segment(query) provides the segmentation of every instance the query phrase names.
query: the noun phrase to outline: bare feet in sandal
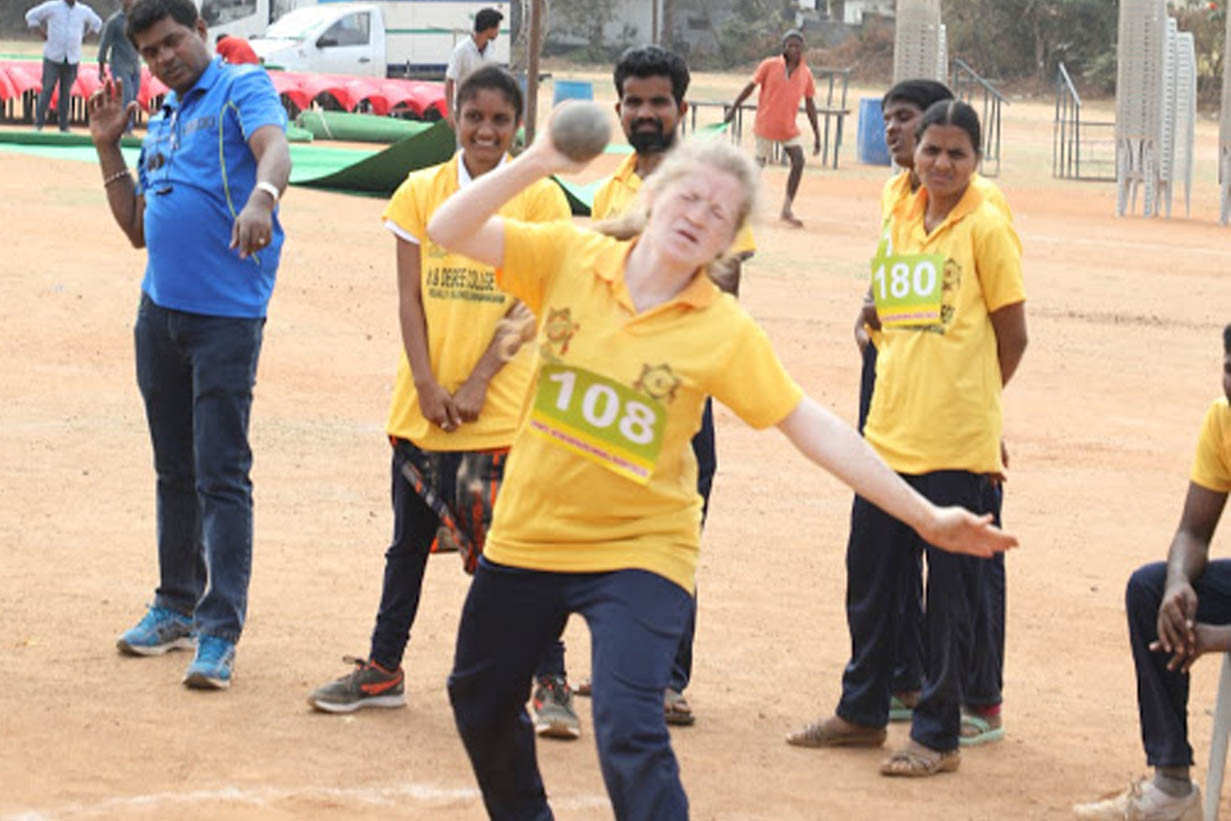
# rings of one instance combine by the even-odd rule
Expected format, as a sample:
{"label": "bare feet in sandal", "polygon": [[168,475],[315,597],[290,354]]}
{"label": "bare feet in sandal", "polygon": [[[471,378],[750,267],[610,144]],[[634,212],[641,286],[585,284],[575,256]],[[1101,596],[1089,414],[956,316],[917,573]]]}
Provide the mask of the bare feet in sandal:
{"label": "bare feet in sandal", "polygon": [[683,694],[673,689],[668,689],[665,694],[664,703],[664,709],[666,721],[669,725],[678,726],[690,726],[695,723],[695,716]]}
{"label": "bare feet in sandal", "polygon": [[911,740],[907,745],[891,754],[880,766],[881,775],[907,777],[923,777],[945,772],[954,772],[959,768],[961,757],[960,749],[942,752],[927,747]]}
{"label": "bare feet in sandal", "polygon": [[868,727],[851,723],[836,715],[831,715],[789,734],[786,739],[788,744],[807,747],[832,747],[841,746],[864,747],[879,747],[884,743],[887,733],[885,728]]}

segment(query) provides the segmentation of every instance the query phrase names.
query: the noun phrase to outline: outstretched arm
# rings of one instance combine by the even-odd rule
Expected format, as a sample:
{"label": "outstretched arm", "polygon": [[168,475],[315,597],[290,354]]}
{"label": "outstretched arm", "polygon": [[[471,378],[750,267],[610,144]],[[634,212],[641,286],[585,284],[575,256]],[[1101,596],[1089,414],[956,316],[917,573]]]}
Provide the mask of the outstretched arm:
{"label": "outstretched arm", "polygon": [[854,491],[893,516],[910,525],[929,543],[950,552],[986,557],[1016,546],[1017,539],[992,525],[990,515],[978,516],[958,507],[938,507],[916,492],[885,464],[854,430],[810,398],[806,398],[777,426],[804,455],[851,487]]}
{"label": "outstretched arm", "polygon": [[538,180],[556,173],[578,171],[586,165],[569,159],[553,147],[549,137],[545,136],[536,141],[514,160],[486,173],[447,199],[434,213],[427,226],[427,233],[432,240],[448,249],[489,265],[500,267],[504,261],[504,229],[502,220],[495,216],[500,207],[525,188]]}
{"label": "outstretched arm", "polygon": [[728,110],[724,121],[729,122],[733,120],[742,104],[751,94],[756,87],[755,81],[750,81],[740,92]]}

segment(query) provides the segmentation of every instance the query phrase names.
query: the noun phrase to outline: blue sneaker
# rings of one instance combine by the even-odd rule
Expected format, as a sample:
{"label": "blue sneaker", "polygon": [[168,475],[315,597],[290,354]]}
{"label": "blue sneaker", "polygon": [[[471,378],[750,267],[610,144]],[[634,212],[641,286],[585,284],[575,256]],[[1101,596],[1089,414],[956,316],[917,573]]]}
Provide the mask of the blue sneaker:
{"label": "blue sneaker", "polygon": [[226,639],[209,635],[198,636],[195,658],[186,671],[183,683],[188,687],[196,689],[227,689],[232,683],[232,669],[235,657],[235,643]]}
{"label": "blue sneaker", "polygon": [[140,656],[160,655],[172,650],[187,649],[193,647],[192,630],[192,621],[178,612],[158,606],[150,606],[146,614],[138,624],[121,635],[117,641],[117,649],[126,654]]}

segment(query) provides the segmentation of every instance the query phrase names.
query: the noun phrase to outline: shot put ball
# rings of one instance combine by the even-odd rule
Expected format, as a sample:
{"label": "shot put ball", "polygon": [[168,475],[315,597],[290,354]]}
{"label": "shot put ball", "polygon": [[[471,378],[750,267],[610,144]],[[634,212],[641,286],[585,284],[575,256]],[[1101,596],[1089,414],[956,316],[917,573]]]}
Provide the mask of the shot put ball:
{"label": "shot put ball", "polygon": [[585,162],[602,153],[609,141],[611,131],[606,110],[592,102],[575,102],[566,106],[551,120],[550,137],[554,146],[569,159],[578,162]]}

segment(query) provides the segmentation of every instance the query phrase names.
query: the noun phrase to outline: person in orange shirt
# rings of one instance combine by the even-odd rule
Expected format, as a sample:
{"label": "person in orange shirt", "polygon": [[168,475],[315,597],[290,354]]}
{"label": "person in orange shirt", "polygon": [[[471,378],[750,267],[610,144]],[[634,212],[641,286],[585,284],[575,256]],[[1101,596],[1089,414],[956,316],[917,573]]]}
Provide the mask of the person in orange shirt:
{"label": "person in orange shirt", "polygon": [[497,215],[503,204],[543,178],[584,168],[542,138],[520,155],[443,203],[427,224],[428,237],[447,248],[493,266],[500,285],[542,319],[533,337],[538,355],[525,414],[515,437],[490,533],[463,609],[448,688],[454,715],[491,818],[551,818],[525,703],[534,662],[574,611],[586,618],[592,641],[593,712],[600,767],[616,818],[687,818],[688,808],[663,711],[663,697],[689,608],[699,553],[701,504],[690,440],[698,428],[706,397],[712,395],[757,429],[776,425],[803,454],[947,549],[988,556],[1017,542],[982,518],[954,507],[938,508],[907,487],[849,426],[804,394],[779,361],[766,334],[731,295],[720,292],[708,275],[752,210],[757,184],[756,165],[725,140],[694,140],[681,144],[647,179],[622,219],[602,224],[605,234],[566,222],[531,224]]}
{"label": "person in orange shirt", "polygon": [[225,34],[220,34],[216,37],[215,46],[215,51],[227,64],[252,64],[259,65],[261,62],[258,56],[248,43],[243,38]]}
{"label": "person in orange shirt", "polygon": [[804,101],[814,137],[813,154],[819,154],[821,145],[816,109],[814,101],[815,85],[812,75],[803,58],[804,39],[801,33],[793,28],[783,36],[783,54],[768,58],[760,63],[752,79],[739,94],[726,114],[727,122],[733,119],[740,106],[759,84],[761,89],[758,99],[754,129],[757,161],[762,167],[771,159],[775,144],[780,145],[791,163],[780,218],[794,227],[803,227],[803,222],[794,215],[792,207],[802,177],[805,161],[800,133],[796,121],[800,100]]}

